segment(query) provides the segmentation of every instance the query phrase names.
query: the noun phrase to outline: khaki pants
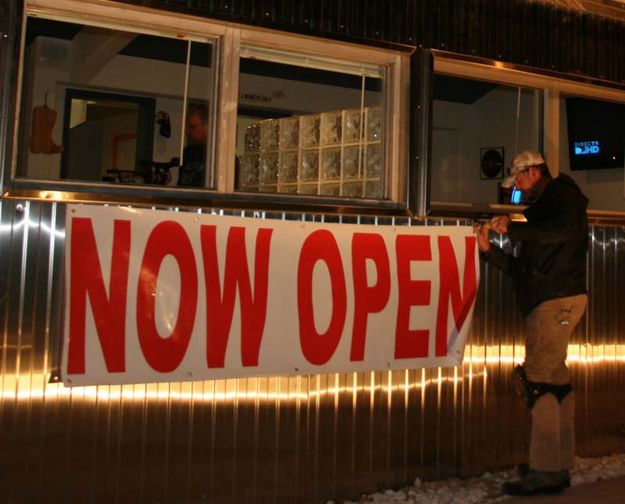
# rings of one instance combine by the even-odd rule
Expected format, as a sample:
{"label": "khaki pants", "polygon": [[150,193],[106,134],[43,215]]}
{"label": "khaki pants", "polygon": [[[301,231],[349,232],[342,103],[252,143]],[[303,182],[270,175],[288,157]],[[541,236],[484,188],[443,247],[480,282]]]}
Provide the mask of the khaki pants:
{"label": "khaki pants", "polygon": [[[583,294],[545,301],[535,308],[526,319],[527,336],[524,368],[528,381],[561,385],[570,383],[570,372],[565,363],[569,338],[582,317],[587,305],[587,295]],[[540,397],[535,403],[531,411],[531,431],[529,464],[532,469],[540,471],[556,471],[573,468],[575,447],[574,414],[574,393],[570,393],[560,401],[550,392]]]}

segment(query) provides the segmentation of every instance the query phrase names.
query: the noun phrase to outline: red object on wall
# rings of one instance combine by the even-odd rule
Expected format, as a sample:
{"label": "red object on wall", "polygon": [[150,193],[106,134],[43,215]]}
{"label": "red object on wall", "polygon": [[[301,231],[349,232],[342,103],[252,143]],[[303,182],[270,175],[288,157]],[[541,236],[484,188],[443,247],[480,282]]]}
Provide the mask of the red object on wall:
{"label": "red object on wall", "polygon": [[52,132],[56,120],[57,112],[45,105],[34,107],[32,117],[32,127],[30,141],[30,150],[34,153],[47,153],[51,154],[63,152],[63,146],[55,144],[52,139]]}

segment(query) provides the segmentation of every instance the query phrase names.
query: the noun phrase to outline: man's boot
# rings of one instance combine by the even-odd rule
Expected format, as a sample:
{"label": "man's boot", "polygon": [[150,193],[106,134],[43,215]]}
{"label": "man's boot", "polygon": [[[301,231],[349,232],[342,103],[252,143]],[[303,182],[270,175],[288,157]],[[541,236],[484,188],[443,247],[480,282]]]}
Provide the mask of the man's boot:
{"label": "man's boot", "polygon": [[[516,475],[520,478],[527,476],[531,470],[528,463],[521,463],[516,466]],[[560,471],[565,488],[569,488],[571,485],[570,473],[569,470],[564,469]]]}
{"label": "man's boot", "polygon": [[536,471],[528,468],[528,472],[517,480],[509,482],[505,482],[502,486],[502,492],[507,495],[524,496],[534,495],[539,493],[550,494],[560,493],[567,488],[564,471]]}

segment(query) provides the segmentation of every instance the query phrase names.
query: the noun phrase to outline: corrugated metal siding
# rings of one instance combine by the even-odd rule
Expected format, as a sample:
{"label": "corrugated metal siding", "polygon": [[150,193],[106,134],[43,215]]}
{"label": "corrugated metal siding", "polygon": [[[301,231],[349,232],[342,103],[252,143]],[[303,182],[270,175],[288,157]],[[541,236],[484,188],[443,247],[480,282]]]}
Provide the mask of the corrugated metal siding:
{"label": "corrugated metal siding", "polygon": [[120,0],[126,3],[135,4],[295,32],[349,40],[364,43],[397,43],[442,50],[523,65],[539,69],[610,81],[620,84],[625,81],[625,12],[622,19],[604,17],[585,11],[569,9],[539,0],[376,0],[307,0],[296,2],[285,0]]}
{"label": "corrugated metal siding", "polygon": [[[474,328],[463,365],[456,368],[210,381],[204,382],[69,389],[46,381],[58,361],[62,314],[62,264],[64,249],[64,205],[43,203],[19,203],[0,199],[0,502],[129,502],[304,503],[355,497],[361,492],[410,483],[413,479],[475,474],[521,460],[526,450],[527,411],[513,395],[510,371],[522,345],[521,324],[508,280],[492,269],[484,269],[474,319]],[[385,2],[381,0],[315,1],[185,0],[172,1],[140,0],[129,2],[299,32],[363,41],[408,43],[620,82],[624,80],[624,24],[535,2],[489,0]],[[592,227],[593,246],[589,255],[591,300],[588,315],[571,343],[571,360],[578,397],[579,454],[593,455],[625,450],[625,404],[617,400],[625,373],[625,302],[619,291],[625,283],[625,227]],[[18,1],[0,0],[0,28],[9,37],[0,39],[0,82],[3,86],[2,147],[8,146],[11,135],[7,111],[14,87],[12,65]],[[3,166],[10,156],[6,149],[0,153]]]}
{"label": "corrugated metal siding", "polygon": [[[64,243],[64,205],[53,203],[21,203],[0,200],[0,312],[2,317],[0,403],[0,502],[70,502],[143,503],[168,502],[269,503],[310,503],[357,497],[359,493],[411,483],[415,477],[430,479],[454,475],[467,476],[522,460],[527,446],[528,412],[514,394],[509,372],[522,344],[521,327],[509,281],[493,269],[484,269],[475,313],[474,326],[463,365],[456,368],[238,379],[152,385],[87,387],[69,390],[46,382],[59,357]],[[571,342],[571,358],[578,400],[579,454],[604,454],[625,449],[625,406],[619,400],[625,360],[625,299],[619,293],[625,283],[625,227],[593,227],[590,257],[591,299],[588,317]]]}

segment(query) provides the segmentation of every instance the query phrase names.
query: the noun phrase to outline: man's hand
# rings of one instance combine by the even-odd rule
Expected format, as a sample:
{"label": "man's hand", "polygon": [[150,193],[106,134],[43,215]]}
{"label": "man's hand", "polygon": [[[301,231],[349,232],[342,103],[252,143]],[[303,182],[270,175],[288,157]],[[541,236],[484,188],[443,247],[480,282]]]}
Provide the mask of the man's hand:
{"label": "man's hand", "polygon": [[486,223],[475,223],[473,226],[473,231],[477,236],[477,241],[478,247],[481,252],[488,252],[490,249],[489,234],[490,224]]}
{"label": "man's hand", "polygon": [[492,218],[490,222],[490,226],[496,233],[503,234],[507,234],[509,225],[511,221],[508,216],[498,216]]}

